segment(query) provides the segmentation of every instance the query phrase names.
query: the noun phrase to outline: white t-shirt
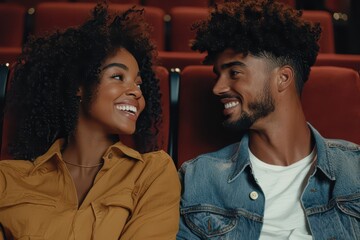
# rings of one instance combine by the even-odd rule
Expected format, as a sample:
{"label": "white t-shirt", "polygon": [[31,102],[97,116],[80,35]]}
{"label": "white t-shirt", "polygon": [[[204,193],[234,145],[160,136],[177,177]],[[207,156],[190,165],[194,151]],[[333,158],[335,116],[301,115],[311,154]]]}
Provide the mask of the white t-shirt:
{"label": "white t-shirt", "polygon": [[300,201],[301,195],[305,187],[313,165],[316,159],[316,149],[313,150],[310,155],[299,161],[289,166],[281,166],[268,164],[262,161],[252,154],[249,148],[249,154],[254,176],[265,195],[265,201],[264,222],[259,240],[277,239],[302,240],[312,239],[305,216],[305,214]]}

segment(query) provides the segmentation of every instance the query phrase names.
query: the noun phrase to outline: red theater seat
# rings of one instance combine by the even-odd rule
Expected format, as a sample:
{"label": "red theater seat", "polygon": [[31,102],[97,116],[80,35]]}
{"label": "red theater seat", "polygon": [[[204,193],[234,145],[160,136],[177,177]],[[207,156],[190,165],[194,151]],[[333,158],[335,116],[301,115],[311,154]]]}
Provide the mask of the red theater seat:
{"label": "red theater seat", "polygon": [[195,7],[204,7],[204,8],[208,7],[209,3],[208,0],[162,0],[143,0],[143,4],[146,6],[151,6],[160,8],[164,10],[166,12],[164,13],[169,13],[171,8],[180,6]]}
{"label": "red theater seat", "polygon": [[190,65],[201,65],[205,55],[204,53],[192,52],[187,52],[159,51],[158,54],[159,61],[158,64],[162,66],[163,66],[169,70],[173,68],[178,68],[181,70]]}
{"label": "red theater seat", "polygon": [[[296,0],[276,0],[276,1],[284,3],[292,7],[296,7]],[[220,3],[224,2],[224,0],[214,0],[215,3]]]}
{"label": "red theater seat", "polygon": [[21,48],[19,47],[0,47],[0,64],[11,63],[15,61],[16,61],[17,57],[21,54]]}
{"label": "red theater seat", "polygon": [[320,52],[323,53],[335,53],[335,42],[333,25],[332,21],[332,17],[329,12],[324,11],[320,11],[304,10],[303,13],[303,18],[309,21],[319,23],[322,29],[322,33],[319,42],[320,48]]}
{"label": "red theater seat", "polygon": [[2,1],[14,3],[21,5],[27,9],[33,8],[37,6],[39,4],[45,2],[68,2],[73,0],[4,0]]}
{"label": "red theater seat", "polygon": [[[49,2],[45,3],[39,4],[36,9],[34,28],[35,35],[41,34],[47,31],[53,31],[56,29],[64,29],[68,27],[78,26],[87,20],[91,15],[91,11],[95,5],[94,3],[69,3],[65,2],[61,3],[53,3]],[[152,7],[142,7],[145,11],[144,16],[146,21],[152,26],[153,30],[151,36],[159,50],[163,50],[165,46],[164,38],[165,34],[163,16],[164,18],[164,13],[161,9]],[[109,7],[110,11],[115,12],[121,12],[126,10],[133,6],[132,4],[110,4]]]}
{"label": "red theater seat", "polygon": [[[110,0],[107,2],[111,3],[126,4],[131,4],[140,5],[141,3],[141,1],[139,0]],[[97,0],[74,0],[74,2],[100,2]]]}
{"label": "red theater seat", "polygon": [[209,13],[207,8],[189,7],[175,7],[170,10],[171,21],[170,42],[170,51],[184,51],[188,52],[191,51],[190,44],[190,40],[195,38],[195,32],[191,31],[191,27],[193,23],[199,20],[206,19]]}
{"label": "red theater seat", "polygon": [[305,85],[302,97],[303,108],[308,121],[325,137],[330,138],[336,138],[343,139],[360,144],[360,81],[358,72],[352,69],[328,66],[313,67],[308,81]]}
{"label": "red theater seat", "polygon": [[25,15],[25,8],[20,5],[8,3],[0,3],[0,47],[14,47],[21,48],[23,40],[24,33]]}
{"label": "red theater seat", "polygon": [[330,54],[324,53],[319,53],[315,64],[317,66],[334,66],[350,68],[360,72],[360,55],[350,54],[334,54],[328,53]]}

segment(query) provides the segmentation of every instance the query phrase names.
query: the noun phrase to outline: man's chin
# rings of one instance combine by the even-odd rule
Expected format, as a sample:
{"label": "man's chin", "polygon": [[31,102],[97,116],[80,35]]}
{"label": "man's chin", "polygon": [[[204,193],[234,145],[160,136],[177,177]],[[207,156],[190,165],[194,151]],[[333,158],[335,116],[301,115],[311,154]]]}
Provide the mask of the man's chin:
{"label": "man's chin", "polygon": [[226,129],[238,131],[245,131],[249,129],[251,127],[252,123],[253,122],[246,120],[248,119],[235,120],[237,121],[232,120],[232,121],[228,119],[223,122],[223,125]]}

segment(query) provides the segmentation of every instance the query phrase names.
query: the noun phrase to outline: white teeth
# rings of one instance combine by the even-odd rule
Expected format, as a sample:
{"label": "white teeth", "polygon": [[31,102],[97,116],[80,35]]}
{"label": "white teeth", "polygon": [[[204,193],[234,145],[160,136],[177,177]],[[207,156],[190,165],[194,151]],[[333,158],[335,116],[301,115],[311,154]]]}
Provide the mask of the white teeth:
{"label": "white teeth", "polygon": [[225,109],[228,109],[233,107],[239,104],[239,102],[235,101],[231,102],[229,102],[224,105]]}
{"label": "white teeth", "polygon": [[135,106],[127,105],[117,105],[116,107],[118,110],[131,112],[133,113],[137,113],[137,108]]}

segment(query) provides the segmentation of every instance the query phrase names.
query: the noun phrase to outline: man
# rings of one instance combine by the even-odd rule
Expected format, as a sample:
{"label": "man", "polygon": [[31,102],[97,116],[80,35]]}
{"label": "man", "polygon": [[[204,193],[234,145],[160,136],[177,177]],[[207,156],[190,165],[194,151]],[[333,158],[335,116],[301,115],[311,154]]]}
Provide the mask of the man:
{"label": "man", "polygon": [[248,239],[360,239],[360,146],[349,142],[324,139],[306,120],[301,105],[300,97],[303,86],[309,75],[310,67],[314,64],[319,48],[317,43],[321,31],[319,25],[305,22],[297,11],[277,2],[269,0],[242,0],[235,2],[229,2],[215,7],[208,19],[195,25],[197,32],[196,39],[193,44],[193,49],[208,53],[204,63],[212,63],[217,77],[213,91],[224,105],[225,126],[246,132],[240,141],[216,152],[205,154],[183,164],[179,172],[183,187],[181,203],[181,219],[178,239]]}

